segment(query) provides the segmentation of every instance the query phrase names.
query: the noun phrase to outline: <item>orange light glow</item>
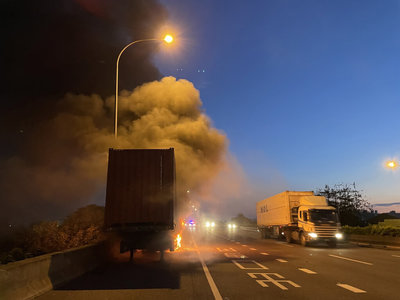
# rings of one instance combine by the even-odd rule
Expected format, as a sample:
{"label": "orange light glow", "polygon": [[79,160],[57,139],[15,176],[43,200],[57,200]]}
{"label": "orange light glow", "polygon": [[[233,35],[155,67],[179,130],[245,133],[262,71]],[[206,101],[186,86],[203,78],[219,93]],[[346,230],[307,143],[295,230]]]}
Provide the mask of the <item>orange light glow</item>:
{"label": "orange light glow", "polygon": [[387,167],[394,169],[398,167],[398,165],[395,161],[391,160],[393,161],[388,161],[386,164]]}
{"label": "orange light glow", "polygon": [[175,240],[176,244],[176,246],[175,250],[177,250],[181,248],[181,242],[182,238],[180,234],[178,234]]}
{"label": "orange light glow", "polygon": [[168,44],[173,42],[173,37],[171,35],[167,34],[164,38],[164,40],[167,44],[168,42]]}

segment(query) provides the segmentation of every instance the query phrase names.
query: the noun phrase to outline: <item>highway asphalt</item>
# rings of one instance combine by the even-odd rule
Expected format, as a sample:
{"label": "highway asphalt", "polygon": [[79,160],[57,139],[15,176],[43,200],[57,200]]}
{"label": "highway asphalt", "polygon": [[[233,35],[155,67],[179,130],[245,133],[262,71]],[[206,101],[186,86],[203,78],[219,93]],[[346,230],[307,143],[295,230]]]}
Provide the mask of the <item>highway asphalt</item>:
{"label": "highway asphalt", "polygon": [[127,255],[120,256],[117,261],[105,264],[97,269],[37,298],[41,300],[54,299],[213,299],[325,299],[400,299],[400,250],[390,250],[359,247],[348,243],[340,244],[335,248],[330,248],[325,245],[306,247],[270,239],[260,240],[258,232],[241,229],[229,230],[225,228],[217,228],[213,230],[187,230],[183,232],[182,248],[176,252],[166,253],[164,262],[159,262],[159,253],[145,252],[136,253],[134,263],[129,263]]}

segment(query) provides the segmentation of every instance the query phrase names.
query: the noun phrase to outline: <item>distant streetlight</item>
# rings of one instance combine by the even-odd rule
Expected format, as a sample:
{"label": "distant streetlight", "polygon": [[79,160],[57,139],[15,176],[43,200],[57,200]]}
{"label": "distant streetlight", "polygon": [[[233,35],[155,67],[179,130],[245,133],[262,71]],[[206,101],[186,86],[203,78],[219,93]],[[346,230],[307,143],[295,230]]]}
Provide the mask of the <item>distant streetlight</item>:
{"label": "distant streetlight", "polygon": [[396,161],[392,160],[390,162],[389,160],[386,164],[386,166],[392,169],[394,169],[398,167],[398,163]]}
{"label": "distant streetlight", "polygon": [[126,49],[132,45],[142,42],[154,41],[159,42],[165,42],[169,44],[173,41],[173,37],[171,35],[167,35],[162,39],[155,39],[157,38],[145,39],[137,40],[126,45],[120,52],[117,58],[116,65],[116,79],[115,100],[115,116],[114,133],[115,139],[117,138],[117,134],[118,116],[118,89],[119,69],[119,64],[120,58],[122,54]]}

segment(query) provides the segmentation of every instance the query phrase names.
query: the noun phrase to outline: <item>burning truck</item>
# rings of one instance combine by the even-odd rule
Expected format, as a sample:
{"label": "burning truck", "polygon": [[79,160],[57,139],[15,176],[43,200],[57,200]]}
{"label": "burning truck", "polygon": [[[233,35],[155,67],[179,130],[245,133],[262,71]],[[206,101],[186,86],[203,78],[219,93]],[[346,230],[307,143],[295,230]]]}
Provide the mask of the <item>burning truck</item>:
{"label": "burning truck", "polygon": [[130,251],[130,260],[132,260],[134,252],[139,249],[155,250],[160,251],[162,260],[165,250],[174,251],[176,243],[180,244],[180,236],[176,239],[175,225],[176,185],[174,148],[168,149],[109,149],[109,156],[106,194],[105,217],[105,226],[107,231],[116,233],[120,241],[120,253]]}

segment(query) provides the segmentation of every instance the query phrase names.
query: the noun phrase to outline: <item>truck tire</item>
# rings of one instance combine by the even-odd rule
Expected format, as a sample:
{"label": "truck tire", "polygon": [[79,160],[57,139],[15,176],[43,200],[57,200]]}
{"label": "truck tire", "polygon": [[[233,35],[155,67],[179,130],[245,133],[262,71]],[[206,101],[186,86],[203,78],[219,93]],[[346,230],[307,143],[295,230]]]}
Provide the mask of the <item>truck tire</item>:
{"label": "truck tire", "polygon": [[287,243],[292,243],[293,241],[291,234],[291,231],[288,230],[284,232],[285,239]]}
{"label": "truck tire", "polygon": [[300,242],[302,246],[307,247],[309,245],[308,241],[307,241],[305,236],[304,233],[301,233],[300,236]]}

